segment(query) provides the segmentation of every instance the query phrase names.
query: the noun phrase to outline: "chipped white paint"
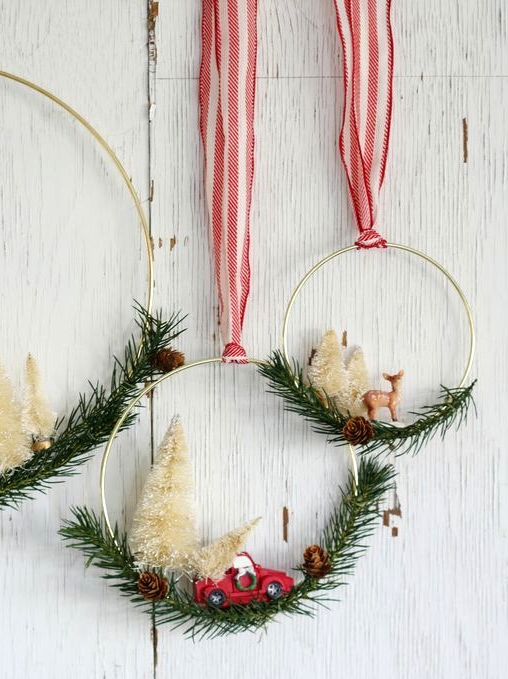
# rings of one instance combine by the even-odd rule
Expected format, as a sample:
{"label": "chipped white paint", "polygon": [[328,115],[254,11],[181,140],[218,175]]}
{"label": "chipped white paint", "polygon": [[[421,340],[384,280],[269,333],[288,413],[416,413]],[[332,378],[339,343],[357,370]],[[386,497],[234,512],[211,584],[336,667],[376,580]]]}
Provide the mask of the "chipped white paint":
{"label": "chipped white paint", "polygon": [[[340,603],[310,619],[283,619],[263,634],[193,644],[165,628],[158,630],[158,679],[202,677],[232,679],[242,671],[247,679],[347,676],[351,679],[502,679],[507,663],[507,541],[506,383],[508,334],[505,263],[508,253],[506,171],[508,155],[505,114],[508,104],[507,15],[504,1],[417,0],[393,5],[397,51],[394,121],[389,167],[380,218],[386,237],[423,249],[443,262],[461,281],[474,309],[478,328],[478,417],[458,433],[430,445],[415,459],[398,459],[398,494],[403,518],[389,513]],[[141,296],[145,271],[137,224],[127,196],[109,164],[81,130],[36,95],[0,81],[0,216],[1,222],[0,355],[17,381],[28,349],[37,355],[54,404],[62,413],[88,379],[107,378],[111,352],[119,351],[132,329],[130,299]],[[197,77],[199,61],[199,2],[162,2],[157,26],[157,109],[153,124],[150,168],[147,94],[149,78],[145,3],[0,0],[2,23],[1,67],[42,83],[81,111],[115,147],[146,204],[154,181],[152,220],[156,262],[156,304],[168,311],[179,308],[190,314],[181,346],[192,359],[219,353],[216,305],[204,213],[201,151],[197,129]],[[302,273],[323,255],[353,241],[352,222],[343,174],[336,152],[341,97],[333,2],[261,0],[256,163],[252,228],[253,291],[247,314],[245,344],[260,358],[277,345],[285,302]],[[287,568],[297,562],[304,547],[318,537],[345,473],[345,455],[324,443],[266,392],[254,369],[206,367],[169,382],[155,398],[156,440],[175,411],[181,412],[195,458],[200,528],[203,539],[213,539],[251,516],[264,515],[249,548],[263,564]],[[55,533],[73,503],[98,507],[98,458],[74,478],[16,512],[1,513],[1,677],[140,679],[153,676],[150,623],[100,580],[98,571],[84,569],[81,556],[64,548]],[[401,414],[459,377],[466,349],[460,306],[436,275],[397,253],[369,253],[368,259],[350,259],[324,271],[303,294],[291,329],[291,346],[302,358],[330,323],[364,348],[377,389],[382,371],[406,370]],[[121,438],[110,469],[112,511],[120,523],[129,522],[149,459],[149,421],[144,415],[135,431]],[[463,118],[469,123],[468,162],[463,162]],[[220,399],[233,399],[235,416],[227,418]],[[283,541],[283,509],[289,507],[288,542]]]}

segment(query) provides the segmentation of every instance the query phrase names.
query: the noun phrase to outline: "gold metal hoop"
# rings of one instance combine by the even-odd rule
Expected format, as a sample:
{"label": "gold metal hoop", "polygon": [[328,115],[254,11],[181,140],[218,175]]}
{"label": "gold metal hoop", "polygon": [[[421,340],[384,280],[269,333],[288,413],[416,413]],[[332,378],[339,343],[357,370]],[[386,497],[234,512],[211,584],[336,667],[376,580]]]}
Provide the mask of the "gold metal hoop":
{"label": "gold metal hoop", "polygon": [[[475,350],[476,340],[476,333],[472,313],[467,298],[455,279],[441,264],[426,254],[409,246],[393,243],[387,243],[387,248],[400,250],[416,256],[430,264],[442,273],[456,291],[461,301],[466,314],[469,328],[469,351],[465,369],[457,388],[462,388],[465,384],[471,369]],[[339,250],[325,257],[312,267],[299,282],[292,294],[284,314],[282,333],[281,340],[284,358],[289,362],[289,358],[287,342],[288,324],[296,301],[303,287],[314,274],[329,262],[351,251],[358,251],[357,246],[353,245]]]}
{"label": "gold metal hoop", "polygon": [[146,310],[150,313],[152,308],[153,296],[153,256],[150,237],[149,226],[139,198],[126,171],[121,162],[110,146],[94,127],[75,110],[61,99],[47,90],[28,80],[21,77],[2,70],[0,70],[0,76],[16,82],[27,87],[32,90],[39,93],[54,103],[66,112],[86,129],[103,149],[111,160],[119,172],[126,187],[131,197],[138,215],[146,248],[148,275],[148,288],[147,297],[145,305]]}
{"label": "gold metal hoop", "polygon": [[[455,279],[441,264],[426,254],[420,251],[405,245],[393,243],[387,243],[386,247],[406,252],[416,256],[430,264],[442,273],[456,291],[461,301],[465,311],[469,328],[469,353],[465,369],[458,387],[463,388],[471,369],[476,345],[476,335],[472,313],[467,298]],[[332,253],[321,260],[310,269],[300,281],[292,293],[284,314],[281,341],[283,355],[288,364],[291,364],[288,352],[287,339],[289,321],[296,301],[302,289],[313,275],[329,262],[349,252],[358,250],[357,246],[352,245]],[[357,492],[358,470],[356,453],[353,446],[347,443],[353,473],[355,493]]]}
{"label": "gold metal hoop", "polygon": [[[146,385],[128,405],[116,423],[112,430],[106,445],[101,462],[100,473],[100,498],[102,511],[107,529],[111,537],[115,540],[115,535],[110,520],[106,496],[105,485],[107,468],[113,444],[116,437],[122,425],[131,412],[137,405],[144,396],[152,392],[157,386],[180,373],[195,367],[212,364],[223,364],[230,365],[230,362],[224,362],[222,357],[213,357],[211,358],[203,359],[188,363],[162,376]],[[265,361],[253,358],[248,358],[247,363],[259,366],[264,365]]]}

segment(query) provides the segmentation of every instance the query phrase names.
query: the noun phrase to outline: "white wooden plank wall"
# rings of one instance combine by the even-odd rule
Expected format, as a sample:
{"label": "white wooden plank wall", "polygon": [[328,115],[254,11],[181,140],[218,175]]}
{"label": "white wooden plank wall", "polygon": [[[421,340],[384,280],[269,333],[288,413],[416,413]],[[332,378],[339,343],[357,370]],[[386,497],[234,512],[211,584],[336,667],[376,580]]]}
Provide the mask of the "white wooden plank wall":
{"label": "white wooden plank wall", "polygon": [[[394,127],[380,223],[386,237],[426,250],[456,274],[473,306],[478,329],[478,418],[443,442],[436,440],[416,458],[397,461],[401,519],[396,519],[398,538],[381,525],[342,600],[312,619],[282,619],[263,633],[195,643],[166,628],[159,628],[156,670],[150,622],[104,584],[97,570],[85,571],[81,554],[65,549],[56,534],[71,505],[86,503],[97,509],[99,453],[78,476],[15,511],[0,514],[0,676],[7,679],[52,678],[262,679],[346,676],[355,679],[502,679],[507,665],[508,488],[506,395],[508,331],[506,261],[508,56],[505,0],[415,0],[393,5],[396,52]],[[99,148],[73,122],[36,94],[4,80],[0,82],[0,312],[0,357],[18,385],[26,352],[37,354],[54,404],[63,414],[89,379],[107,379],[111,354],[119,351],[133,329],[131,301],[143,298],[146,267],[137,220],[124,187]],[[152,221],[156,266],[156,304],[168,312],[181,308],[189,315],[181,347],[191,359],[219,354],[217,311],[202,190],[202,158],[197,125],[200,1],[161,1],[156,33],[158,61],[150,79],[153,125],[148,125],[147,9],[143,1],[0,1],[1,67],[40,83],[70,103],[99,129],[124,162],[147,209],[151,179],[154,183]],[[256,120],[256,171],[252,216],[252,293],[246,320],[245,343],[252,356],[263,357],[278,344],[284,306],[299,277],[322,256],[354,240],[353,222],[336,145],[341,108],[338,48],[332,0],[259,0],[260,41]],[[205,368],[184,374],[162,388],[154,400],[155,440],[159,440],[173,412],[181,412],[194,458],[200,529],[206,541],[254,516],[265,517],[248,547],[262,563],[288,569],[299,561],[303,547],[317,539],[346,473],[345,453],[328,446],[299,419],[284,413],[251,367]],[[440,381],[453,385],[466,358],[465,325],[458,302],[437,274],[402,255],[375,252],[329,266],[302,295],[291,326],[291,350],[302,359],[330,324],[364,347],[376,384],[381,371],[405,367],[405,411],[436,395]],[[113,517],[128,525],[150,458],[148,411],[134,431],[119,440],[108,479]],[[282,541],[282,507],[289,507],[289,542]],[[467,163],[464,157],[463,118],[468,128]],[[234,416],[227,415],[224,403],[233,404]]]}

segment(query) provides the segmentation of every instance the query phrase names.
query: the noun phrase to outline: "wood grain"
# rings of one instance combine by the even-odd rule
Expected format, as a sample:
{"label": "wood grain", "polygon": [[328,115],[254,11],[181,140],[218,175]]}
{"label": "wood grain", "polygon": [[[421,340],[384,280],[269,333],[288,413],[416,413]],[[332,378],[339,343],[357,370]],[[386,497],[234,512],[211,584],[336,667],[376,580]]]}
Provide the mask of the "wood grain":
{"label": "wood grain", "polygon": [[[97,509],[99,453],[80,475],[15,511],[0,514],[1,673],[6,679],[103,678],[254,679],[346,676],[356,679],[503,679],[507,662],[508,486],[506,396],[508,328],[506,263],[508,244],[506,227],[508,146],[505,121],[508,98],[507,15],[504,0],[393,3],[397,52],[393,135],[380,219],[384,236],[427,251],[452,271],[471,300],[478,329],[477,394],[478,417],[442,442],[436,439],[414,459],[397,459],[400,512],[379,528],[350,585],[339,593],[341,600],[312,619],[286,618],[259,634],[191,644],[177,631],[158,628],[158,661],[155,670],[151,622],[108,588],[96,570],[84,571],[82,555],[65,549],[55,533],[72,505],[85,503]],[[200,2],[161,2],[149,52],[146,3],[90,0],[0,2],[3,26],[2,67],[39,82],[69,102],[98,128],[122,159],[151,216],[156,268],[156,305],[169,312],[179,308],[189,314],[180,347],[190,360],[220,354],[216,301],[202,183],[202,156],[197,123]],[[143,295],[146,270],[136,218],[123,187],[103,155],[72,122],[34,94],[0,80],[0,310],[0,356],[18,386],[26,351],[37,354],[53,402],[62,414],[89,379],[106,379],[114,354],[133,330],[131,302]],[[341,115],[341,78],[332,2],[259,0],[260,44],[256,117],[256,171],[252,212],[252,293],[247,311],[245,342],[252,356],[264,357],[278,345],[284,307],[298,278],[319,258],[353,241],[353,221],[336,143]],[[194,460],[200,534],[205,542],[259,514],[264,517],[248,547],[260,562],[287,569],[297,564],[306,545],[317,540],[348,470],[345,452],[329,446],[267,392],[254,367],[213,366],[181,374],[158,391],[153,402],[153,436],[157,443],[174,412],[181,413]],[[440,276],[400,254],[368,253],[367,258],[347,257],[315,277],[298,302],[290,328],[291,351],[303,360],[329,325],[364,347],[376,387],[382,370],[406,369],[404,413],[436,396],[440,381],[452,385],[461,373],[466,347],[460,306]],[[150,416],[146,408],[137,427],[119,439],[107,477],[112,515],[128,527],[150,460]],[[288,508],[287,542],[281,524]],[[382,510],[398,509],[391,497]],[[464,119],[467,123],[467,163],[465,159]]]}

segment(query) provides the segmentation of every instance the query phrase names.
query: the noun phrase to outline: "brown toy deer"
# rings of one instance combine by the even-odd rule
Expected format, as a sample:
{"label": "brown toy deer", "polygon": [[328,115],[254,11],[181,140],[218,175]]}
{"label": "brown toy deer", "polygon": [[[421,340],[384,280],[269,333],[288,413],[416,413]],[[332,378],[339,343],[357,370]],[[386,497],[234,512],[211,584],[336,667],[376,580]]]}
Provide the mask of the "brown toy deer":
{"label": "brown toy deer", "polygon": [[378,412],[381,407],[387,407],[390,411],[392,421],[397,421],[397,414],[396,409],[401,399],[401,388],[399,384],[404,374],[404,370],[401,370],[393,376],[383,372],[383,378],[391,383],[393,391],[389,392],[378,390],[370,390],[363,394],[362,399],[368,410],[368,418],[372,420],[377,419]]}

